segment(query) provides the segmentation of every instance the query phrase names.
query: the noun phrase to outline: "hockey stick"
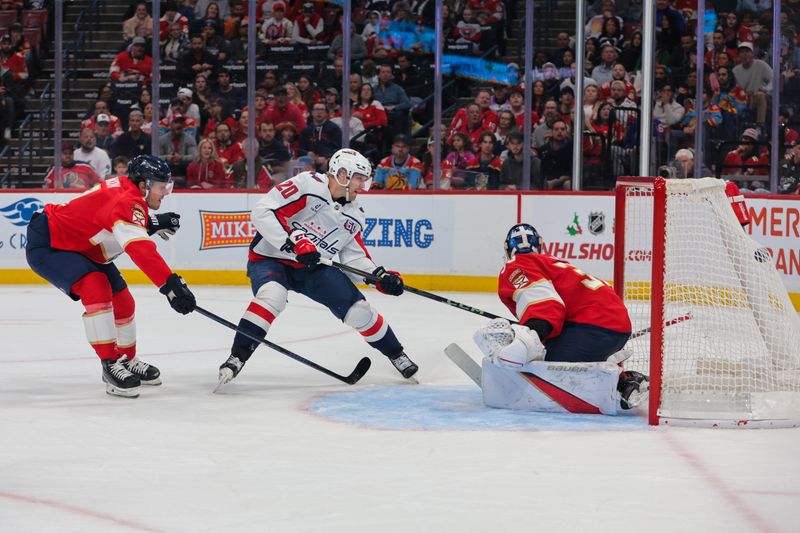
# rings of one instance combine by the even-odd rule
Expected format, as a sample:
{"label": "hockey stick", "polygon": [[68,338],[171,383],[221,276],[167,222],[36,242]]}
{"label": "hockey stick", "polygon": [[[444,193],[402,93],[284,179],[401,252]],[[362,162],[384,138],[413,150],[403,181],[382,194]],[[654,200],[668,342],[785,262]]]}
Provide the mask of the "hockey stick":
{"label": "hockey stick", "polygon": [[[491,319],[504,318],[489,312],[461,303],[454,301],[432,293],[406,285],[404,283],[404,290],[433,300],[442,303]],[[329,266],[333,266],[341,270],[363,277],[368,281],[372,283],[380,282],[380,278],[368,272],[325,258],[321,258],[319,263]],[[516,324],[515,320],[509,322]]]}
{"label": "hockey stick", "polygon": [[[691,319],[693,316],[691,312],[685,314],[674,318],[664,323],[663,325],[665,328],[673,325],[678,324]],[[630,335],[629,341],[642,336],[651,332],[652,327],[647,327],[635,332]]]}
{"label": "hockey stick", "polygon": [[252,340],[263,344],[301,363],[343,382],[351,385],[356,383],[364,376],[371,366],[371,360],[367,357],[362,358],[358,363],[354,370],[347,376],[340,375],[307,359],[263,338],[254,335],[242,330],[232,323],[198,306],[194,310],[202,315],[247,337]]}
{"label": "hockey stick", "polygon": [[477,385],[481,388],[481,366],[459,346],[454,343],[452,343],[443,350],[449,359]]}

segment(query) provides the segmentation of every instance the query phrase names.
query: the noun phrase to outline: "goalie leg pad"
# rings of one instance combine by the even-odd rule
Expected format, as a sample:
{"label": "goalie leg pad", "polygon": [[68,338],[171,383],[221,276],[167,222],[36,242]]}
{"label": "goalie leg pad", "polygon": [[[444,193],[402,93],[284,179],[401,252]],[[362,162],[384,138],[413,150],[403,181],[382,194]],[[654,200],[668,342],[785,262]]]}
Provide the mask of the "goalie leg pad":
{"label": "goalie leg pad", "polygon": [[512,369],[489,358],[483,359],[481,380],[484,403],[490,407],[544,412],[616,415],[618,411],[620,397],[617,389],[621,368],[615,364],[607,362],[595,363],[555,363],[544,361],[531,362],[516,369]]}
{"label": "goalie leg pad", "polygon": [[502,364],[512,367],[518,368],[531,361],[544,359],[545,350],[537,334],[526,327],[521,325],[511,325],[506,319],[495,319],[475,332],[473,339],[485,355]]}

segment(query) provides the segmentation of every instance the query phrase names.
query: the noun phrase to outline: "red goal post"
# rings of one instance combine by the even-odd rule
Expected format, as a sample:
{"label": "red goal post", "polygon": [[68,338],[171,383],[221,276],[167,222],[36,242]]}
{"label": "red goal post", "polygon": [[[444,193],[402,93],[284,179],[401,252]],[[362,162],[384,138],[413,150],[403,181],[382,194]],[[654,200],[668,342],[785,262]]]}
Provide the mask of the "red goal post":
{"label": "red goal post", "polygon": [[[651,333],[628,342],[633,355],[625,367],[650,375],[649,423],[722,427],[791,427],[800,425],[800,320],[768,253],[742,230],[725,193],[725,181],[710,178],[674,180],[659,178],[618,178],[616,189],[614,281],[616,293],[626,302],[635,330],[651,327]],[[690,315],[690,320],[673,320]]]}

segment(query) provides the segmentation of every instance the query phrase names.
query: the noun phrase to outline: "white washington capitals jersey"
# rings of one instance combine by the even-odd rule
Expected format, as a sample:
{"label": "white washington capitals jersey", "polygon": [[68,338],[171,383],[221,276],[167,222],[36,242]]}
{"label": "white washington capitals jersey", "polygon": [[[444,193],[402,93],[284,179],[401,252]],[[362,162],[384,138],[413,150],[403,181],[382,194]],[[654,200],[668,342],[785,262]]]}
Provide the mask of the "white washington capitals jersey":
{"label": "white washington capitals jersey", "polygon": [[263,257],[276,258],[294,262],[295,254],[289,251],[286,245],[291,232],[297,230],[304,231],[315,245],[322,256],[331,259],[338,257],[340,262],[364,270],[372,271],[377,267],[370,258],[362,239],[365,216],[363,209],[356,201],[342,205],[332,199],[328,186],[328,175],[307,171],[279,184],[263,197],[252,210],[251,220],[258,232],[250,246],[252,261]]}

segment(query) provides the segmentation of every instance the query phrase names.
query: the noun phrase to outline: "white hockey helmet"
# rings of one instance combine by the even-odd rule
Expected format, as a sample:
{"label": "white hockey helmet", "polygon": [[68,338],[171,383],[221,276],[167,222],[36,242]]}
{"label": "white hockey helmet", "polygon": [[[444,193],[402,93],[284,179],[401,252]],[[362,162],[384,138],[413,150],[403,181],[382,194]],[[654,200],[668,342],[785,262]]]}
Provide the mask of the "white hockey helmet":
{"label": "white hockey helmet", "polygon": [[[339,150],[333,154],[328,163],[328,169],[338,183],[345,187],[354,174],[361,174],[368,178],[364,185],[363,190],[369,190],[372,180],[372,166],[369,160],[358,152],[352,149],[345,148]],[[342,184],[339,180],[339,172],[342,168],[346,171],[346,182]]]}

